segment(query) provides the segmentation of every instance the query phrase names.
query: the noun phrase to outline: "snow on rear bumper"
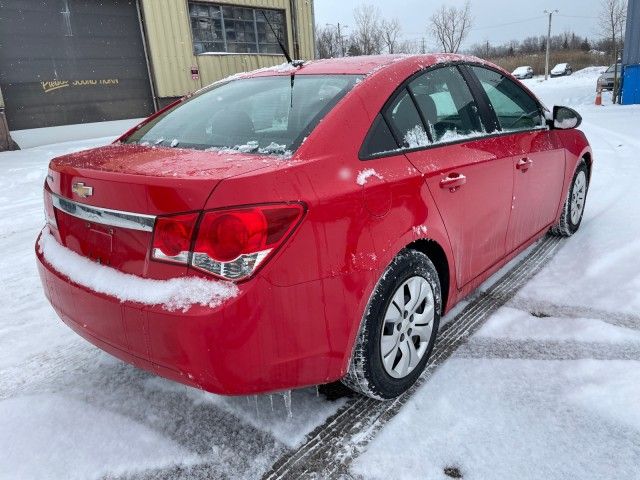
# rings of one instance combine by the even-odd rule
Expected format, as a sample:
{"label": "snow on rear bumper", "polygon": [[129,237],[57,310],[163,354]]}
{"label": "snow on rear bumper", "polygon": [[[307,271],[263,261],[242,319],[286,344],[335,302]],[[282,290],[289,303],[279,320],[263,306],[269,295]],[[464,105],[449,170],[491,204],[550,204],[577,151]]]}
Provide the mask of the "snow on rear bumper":
{"label": "snow on rear bumper", "polygon": [[161,376],[215,393],[237,395],[277,391],[335,380],[340,376],[340,363],[330,354],[324,314],[321,280],[290,287],[276,287],[258,277],[241,285],[236,296],[215,307],[193,305],[186,310],[168,310],[160,305],[150,305],[118,299],[72,282],[53,267],[36,246],[39,273],[47,297],[61,319],[76,332],[95,345],[122,360]]}

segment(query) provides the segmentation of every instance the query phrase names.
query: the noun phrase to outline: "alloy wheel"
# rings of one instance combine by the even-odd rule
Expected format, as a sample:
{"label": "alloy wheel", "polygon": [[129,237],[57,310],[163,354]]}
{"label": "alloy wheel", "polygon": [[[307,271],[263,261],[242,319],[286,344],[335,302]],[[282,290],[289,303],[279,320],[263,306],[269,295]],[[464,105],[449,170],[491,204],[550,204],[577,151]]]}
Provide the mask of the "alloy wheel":
{"label": "alloy wheel", "polygon": [[576,177],[572,191],[570,217],[571,215],[571,222],[575,225],[578,223],[582,215],[585,203],[586,191],[587,184],[585,172],[583,171],[579,171]]}
{"label": "alloy wheel", "polygon": [[384,368],[387,373],[394,378],[404,378],[415,369],[427,350],[432,333],[434,316],[434,296],[431,284],[424,278],[420,276],[415,276],[406,280],[394,293],[385,313],[380,340],[380,351]]}

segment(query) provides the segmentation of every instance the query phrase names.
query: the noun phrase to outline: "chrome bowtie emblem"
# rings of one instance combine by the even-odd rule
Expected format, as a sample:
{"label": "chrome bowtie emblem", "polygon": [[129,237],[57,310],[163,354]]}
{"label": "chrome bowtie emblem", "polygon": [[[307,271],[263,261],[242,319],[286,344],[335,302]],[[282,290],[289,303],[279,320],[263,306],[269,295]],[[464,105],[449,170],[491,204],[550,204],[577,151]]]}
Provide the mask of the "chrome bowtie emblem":
{"label": "chrome bowtie emblem", "polygon": [[77,182],[79,183],[74,183],[72,187],[72,192],[82,198],[86,198],[93,195],[93,187],[87,186],[82,182]]}

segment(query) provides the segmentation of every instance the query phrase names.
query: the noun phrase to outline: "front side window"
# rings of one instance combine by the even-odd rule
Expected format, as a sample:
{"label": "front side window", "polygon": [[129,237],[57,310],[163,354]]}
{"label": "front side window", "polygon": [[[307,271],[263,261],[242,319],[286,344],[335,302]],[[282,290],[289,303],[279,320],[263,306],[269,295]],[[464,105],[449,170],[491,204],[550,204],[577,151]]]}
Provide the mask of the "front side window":
{"label": "front side window", "polygon": [[149,122],[127,138],[126,143],[197,149],[213,149],[266,154],[287,155],[296,150],[317,124],[346,93],[351,90],[360,77],[356,75],[297,75],[293,78],[288,75],[241,79],[214,86],[175,106]]}
{"label": "front side window", "polygon": [[544,126],[545,122],[538,103],[524,90],[508,78],[495,71],[481,67],[471,66],[472,70],[476,75],[487,95],[503,131],[514,131],[527,130]]}
{"label": "front side window", "polygon": [[458,69],[454,66],[450,66],[428,71],[410,83],[409,87],[418,105],[427,124],[434,142],[444,142],[457,140],[480,135],[483,130],[480,119],[477,105],[464,79]]}
{"label": "front side window", "polygon": [[234,53],[250,53],[273,54],[282,53],[278,44],[278,38],[287,46],[285,12],[280,10],[249,8],[205,3],[189,2],[189,12],[195,53],[200,54],[221,52]]}

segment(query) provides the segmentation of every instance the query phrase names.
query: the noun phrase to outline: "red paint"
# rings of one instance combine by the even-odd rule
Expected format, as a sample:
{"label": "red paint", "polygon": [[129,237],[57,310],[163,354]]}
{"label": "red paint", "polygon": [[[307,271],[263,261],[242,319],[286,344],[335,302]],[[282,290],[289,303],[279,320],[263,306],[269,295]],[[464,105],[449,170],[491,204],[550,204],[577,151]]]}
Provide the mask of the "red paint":
{"label": "red paint", "polygon": [[[480,283],[544,233],[557,219],[578,161],[592,152],[582,132],[554,130],[498,135],[365,161],[359,160],[358,153],[373,120],[398,85],[414,73],[439,61],[479,61],[462,56],[424,56],[404,58],[389,56],[314,61],[298,70],[299,75],[329,73],[369,74],[328,113],[288,162],[252,154],[222,155],[213,152],[121,145],[114,145],[53,159],[46,189],[64,197],[95,206],[161,216],[187,214],[180,229],[169,228],[165,242],[194,229],[192,213],[202,219],[201,211],[232,209],[251,212],[255,205],[297,203],[307,208],[301,220],[252,277],[239,283],[240,295],[213,309],[195,306],[185,313],[118,301],[76,285],[52,270],[38,253],[38,265],[45,293],[61,318],[79,334],[119,358],[160,375],[213,392],[232,395],[274,391],[334,381],[344,376],[355,338],[369,298],[382,272],[399,251],[420,239],[437,243],[447,257],[450,282],[445,307],[447,311]],[[56,211],[59,230],[53,232],[63,245],[83,255],[98,258],[115,268],[147,278],[164,279],[187,275],[210,276],[185,265],[151,260],[152,233],[95,225],[88,230],[82,221]],[[73,196],[71,186],[79,180],[94,187],[94,195],[82,200]],[[364,186],[356,184],[356,175],[366,168],[374,168],[382,178],[370,177]],[[246,224],[257,225],[259,218],[247,213]],[[258,236],[241,247],[253,250],[252,241],[267,242]],[[166,249],[176,251],[186,245],[180,241]],[[259,75],[290,75],[268,71]],[[427,226],[416,234],[414,226]]]}

